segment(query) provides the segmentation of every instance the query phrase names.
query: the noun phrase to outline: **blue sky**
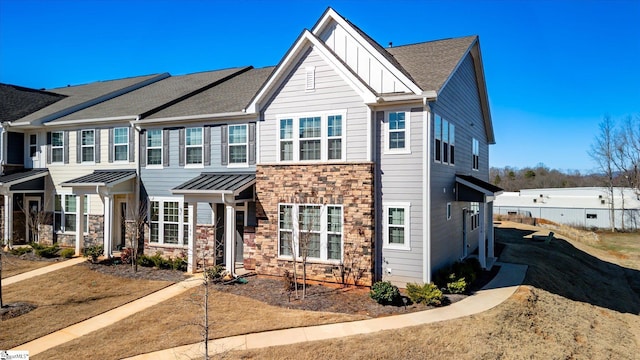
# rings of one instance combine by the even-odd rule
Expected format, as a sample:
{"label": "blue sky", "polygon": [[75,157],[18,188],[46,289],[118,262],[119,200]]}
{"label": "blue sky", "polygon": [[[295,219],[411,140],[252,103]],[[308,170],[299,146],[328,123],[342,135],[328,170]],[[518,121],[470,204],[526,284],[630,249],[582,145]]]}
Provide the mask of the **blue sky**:
{"label": "blue sky", "polygon": [[331,6],[385,47],[391,40],[396,45],[474,34],[479,34],[497,144],[491,147],[491,166],[521,168],[542,163],[555,169],[588,171],[596,167],[587,154],[603,115],[608,114],[617,120],[640,115],[640,0],[583,1],[333,1],[329,3],[314,1],[167,1],[133,0],[126,1],[0,0],[0,82],[36,88],[48,88],[162,72],[176,75],[194,72],[247,65],[262,66],[276,65],[304,28],[311,28],[327,6]]}

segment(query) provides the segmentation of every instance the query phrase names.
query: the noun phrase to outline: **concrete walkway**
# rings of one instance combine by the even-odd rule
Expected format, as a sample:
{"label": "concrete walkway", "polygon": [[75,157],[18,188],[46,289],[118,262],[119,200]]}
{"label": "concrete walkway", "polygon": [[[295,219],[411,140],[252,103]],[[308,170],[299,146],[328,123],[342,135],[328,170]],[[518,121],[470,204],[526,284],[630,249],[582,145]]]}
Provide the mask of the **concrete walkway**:
{"label": "concrete walkway", "polygon": [[[503,263],[495,263],[501,266],[500,271],[493,280],[475,294],[448,306],[424,311],[380,318],[341,323],[287,329],[248,334],[218,339],[209,341],[209,355],[221,354],[228,351],[253,349],[292,344],[310,341],[331,339],[355,335],[372,333],[384,330],[390,330],[454,319],[475,314],[486,311],[500,304],[510,297],[517,289],[524,279],[527,269],[527,265],[522,265]],[[128,359],[144,360],[148,359],[161,360],[190,359],[203,357],[204,347],[201,343],[197,343],[135,356]]]}
{"label": "concrete walkway", "polygon": [[52,265],[48,265],[37,269],[2,279],[2,285],[7,286],[23,280],[27,279],[71,266],[87,261],[87,259],[82,257],[77,257],[71,259],[60,262],[53,263]]}

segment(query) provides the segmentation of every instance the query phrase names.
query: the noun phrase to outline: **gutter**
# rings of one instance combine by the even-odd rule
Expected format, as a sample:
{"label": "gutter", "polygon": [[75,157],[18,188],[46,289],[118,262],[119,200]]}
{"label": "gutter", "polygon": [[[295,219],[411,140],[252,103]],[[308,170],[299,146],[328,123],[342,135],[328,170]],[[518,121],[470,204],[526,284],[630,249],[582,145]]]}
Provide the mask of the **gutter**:
{"label": "gutter", "polygon": [[55,121],[49,122],[42,124],[46,127],[55,126],[68,125],[79,124],[92,123],[106,121],[119,121],[136,119],[136,115],[127,115],[125,116],[109,117],[94,119],[83,119],[71,120]]}
{"label": "gutter", "polygon": [[139,118],[135,120],[135,123],[146,125],[149,124],[160,124],[170,122],[182,121],[195,120],[212,120],[224,118],[252,118],[257,115],[254,113],[248,113],[244,111],[231,112],[208,114],[193,115],[181,116],[169,117],[165,118],[151,119],[140,120]]}

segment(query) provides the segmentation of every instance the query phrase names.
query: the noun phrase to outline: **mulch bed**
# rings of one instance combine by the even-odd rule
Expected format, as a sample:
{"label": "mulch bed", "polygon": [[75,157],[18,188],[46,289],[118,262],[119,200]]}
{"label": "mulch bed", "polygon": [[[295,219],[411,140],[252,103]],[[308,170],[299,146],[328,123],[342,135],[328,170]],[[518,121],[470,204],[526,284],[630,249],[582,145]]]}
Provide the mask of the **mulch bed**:
{"label": "mulch bed", "polygon": [[136,272],[131,264],[126,264],[120,263],[118,258],[106,259],[94,264],[88,260],[80,265],[88,267],[92,270],[105,274],[122,277],[135,279],[156,280],[174,282],[182,281],[188,277],[184,272],[176,270],[159,269],[152,267],[148,267],[138,266]]}

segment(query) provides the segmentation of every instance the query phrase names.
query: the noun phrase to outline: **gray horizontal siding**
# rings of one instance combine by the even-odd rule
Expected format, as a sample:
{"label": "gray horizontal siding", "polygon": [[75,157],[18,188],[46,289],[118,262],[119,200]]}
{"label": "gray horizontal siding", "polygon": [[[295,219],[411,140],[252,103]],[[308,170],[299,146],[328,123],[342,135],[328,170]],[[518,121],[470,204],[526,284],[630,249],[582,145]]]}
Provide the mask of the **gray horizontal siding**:
{"label": "gray horizontal siding", "polygon": [[[368,108],[364,105],[360,96],[315,52],[311,51],[295,66],[290,75],[274,96],[267,104],[259,130],[260,156],[259,162],[266,163],[272,163],[277,161],[278,152],[277,145],[279,123],[276,118],[280,115],[324,113],[336,110],[346,110],[346,119],[343,125],[346,133],[346,161],[353,161],[367,160],[367,116]],[[305,91],[306,66],[315,66],[315,91]]]}

